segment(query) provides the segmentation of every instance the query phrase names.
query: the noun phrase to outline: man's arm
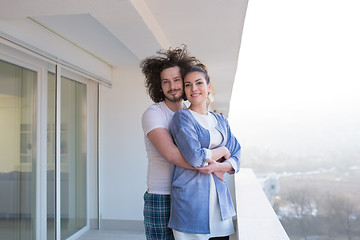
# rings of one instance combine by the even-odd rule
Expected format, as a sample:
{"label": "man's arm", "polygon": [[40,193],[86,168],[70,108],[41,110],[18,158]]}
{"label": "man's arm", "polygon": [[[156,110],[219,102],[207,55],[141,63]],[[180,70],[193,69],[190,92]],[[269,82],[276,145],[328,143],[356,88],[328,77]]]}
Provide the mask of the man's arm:
{"label": "man's arm", "polygon": [[180,152],[176,145],[175,145],[171,136],[167,129],[163,128],[156,128],[149,132],[147,136],[160,154],[168,161],[177,166],[188,169],[194,169],[183,157]]}

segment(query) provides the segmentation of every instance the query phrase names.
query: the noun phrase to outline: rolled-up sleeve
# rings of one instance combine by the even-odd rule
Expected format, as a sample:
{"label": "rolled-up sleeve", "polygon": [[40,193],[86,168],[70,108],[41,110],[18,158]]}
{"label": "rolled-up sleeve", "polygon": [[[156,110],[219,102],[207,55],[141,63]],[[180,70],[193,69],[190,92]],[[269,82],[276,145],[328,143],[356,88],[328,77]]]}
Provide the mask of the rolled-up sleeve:
{"label": "rolled-up sleeve", "polygon": [[225,162],[229,162],[231,165],[233,169],[234,170],[228,171],[229,174],[233,174],[237,172],[238,172],[238,164],[236,160],[234,158],[230,157],[230,158],[225,160]]}
{"label": "rolled-up sleeve", "polygon": [[239,171],[240,167],[241,147],[239,143],[236,138],[231,131],[229,123],[228,123],[227,119],[224,118],[224,120],[226,125],[227,137],[227,141],[225,146],[227,147],[231,154],[231,157],[228,159],[226,160],[232,165],[234,170],[229,172],[230,173],[235,173]]}
{"label": "rolled-up sleeve", "polygon": [[178,111],[174,116],[172,120],[170,128],[170,132],[173,138],[175,143],[179,149],[181,153],[185,159],[191,166],[196,167],[200,167],[204,166],[204,161],[202,160],[206,158],[206,149],[202,148],[194,125],[189,117],[180,111]]}

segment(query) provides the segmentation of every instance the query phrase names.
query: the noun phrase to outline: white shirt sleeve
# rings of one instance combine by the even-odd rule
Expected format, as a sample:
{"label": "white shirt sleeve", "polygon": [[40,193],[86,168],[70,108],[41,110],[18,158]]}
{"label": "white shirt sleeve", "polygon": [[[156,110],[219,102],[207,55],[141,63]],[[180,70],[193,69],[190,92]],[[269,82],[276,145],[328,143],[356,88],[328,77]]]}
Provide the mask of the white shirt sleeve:
{"label": "white shirt sleeve", "polygon": [[212,151],[209,149],[204,148],[206,156],[206,159],[212,159]]}
{"label": "white shirt sleeve", "polygon": [[159,107],[155,105],[153,105],[145,111],[142,117],[142,127],[145,135],[146,135],[151,131],[157,128],[163,128],[168,129],[168,125],[166,122],[166,117]]}

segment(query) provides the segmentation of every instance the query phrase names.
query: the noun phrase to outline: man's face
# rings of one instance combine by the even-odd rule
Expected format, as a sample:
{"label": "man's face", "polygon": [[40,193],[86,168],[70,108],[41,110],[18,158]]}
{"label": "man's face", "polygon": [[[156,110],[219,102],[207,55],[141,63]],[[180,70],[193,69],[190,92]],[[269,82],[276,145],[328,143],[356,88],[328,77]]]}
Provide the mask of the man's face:
{"label": "man's face", "polygon": [[183,91],[183,82],[180,71],[180,67],[176,66],[164,69],[160,74],[162,90],[165,96],[165,101],[167,100],[173,102],[177,102],[181,100],[182,99]]}

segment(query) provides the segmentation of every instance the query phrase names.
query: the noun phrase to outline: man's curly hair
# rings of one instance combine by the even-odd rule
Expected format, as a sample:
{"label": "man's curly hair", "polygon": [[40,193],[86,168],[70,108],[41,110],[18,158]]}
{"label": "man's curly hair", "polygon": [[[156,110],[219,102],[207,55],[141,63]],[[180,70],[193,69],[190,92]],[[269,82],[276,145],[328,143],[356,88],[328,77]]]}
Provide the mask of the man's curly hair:
{"label": "man's curly hair", "polygon": [[177,66],[181,69],[184,69],[191,65],[197,65],[200,61],[194,57],[189,55],[185,45],[183,45],[183,48],[179,48],[164,50],[160,50],[156,53],[160,55],[158,56],[150,57],[143,60],[140,65],[142,72],[145,76],[145,86],[150,97],[155,103],[157,103],[165,100],[165,96],[162,91],[160,73],[165,69]]}

